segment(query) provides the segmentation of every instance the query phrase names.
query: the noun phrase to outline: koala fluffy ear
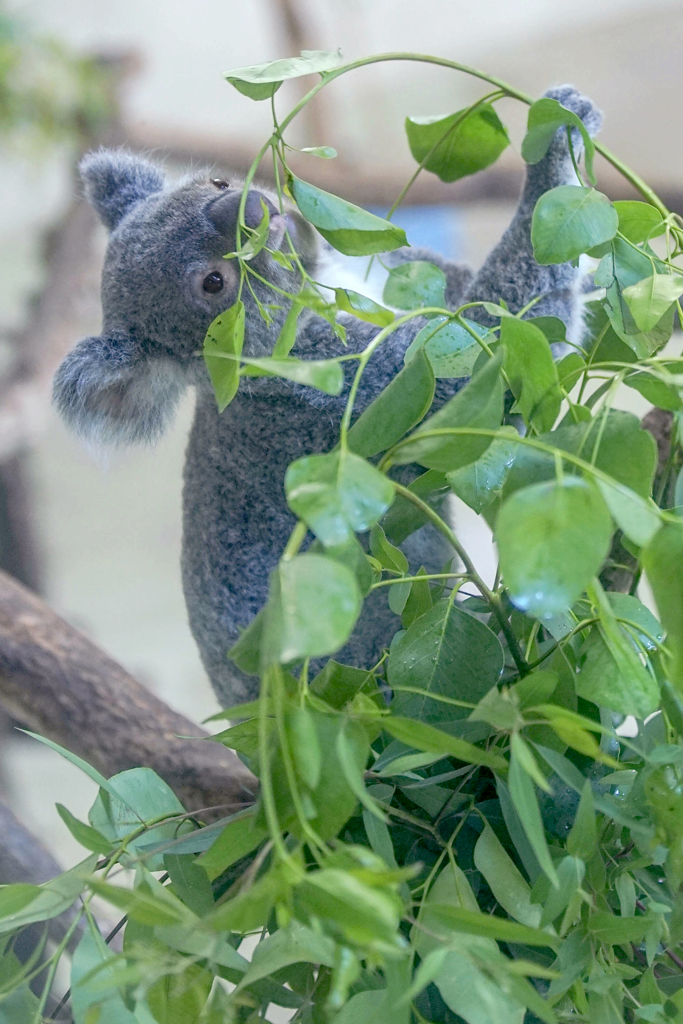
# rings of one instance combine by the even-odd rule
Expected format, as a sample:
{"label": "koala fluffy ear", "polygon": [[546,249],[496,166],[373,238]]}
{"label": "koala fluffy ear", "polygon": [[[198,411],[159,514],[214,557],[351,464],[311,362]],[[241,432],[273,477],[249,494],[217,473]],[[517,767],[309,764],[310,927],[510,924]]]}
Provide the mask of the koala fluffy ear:
{"label": "koala fluffy ear", "polygon": [[97,444],[120,445],[155,442],[165,430],[188,383],[186,371],[169,358],[145,355],[132,339],[121,335],[90,337],[80,342],[65,358],[55,374],[53,385],[53,401],[66,424],[87,440]]}
{"label": "koala fluffy ear", "polygon": [[165,185],[165,176],[159,167],[144,159],[122,151],[103,149],[85,156],[78,167],[85,186],[86,196],[104,224],[110,231],[114,229],[124,215],[136,204],[149,196],[162,190]]}

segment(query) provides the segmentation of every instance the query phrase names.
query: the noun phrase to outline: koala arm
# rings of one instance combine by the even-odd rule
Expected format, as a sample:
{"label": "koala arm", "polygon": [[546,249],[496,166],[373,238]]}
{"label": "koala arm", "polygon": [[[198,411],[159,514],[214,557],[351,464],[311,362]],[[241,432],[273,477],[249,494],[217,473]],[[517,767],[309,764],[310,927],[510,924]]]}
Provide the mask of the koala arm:
{"label": "koala arm", "polygon": [[[536,296],[542,296],[533,308],[532,316],[550,315],[557,316],[565,322],[569,339],[579,342],[581,323],[579,300],[580,288],[580,271],[569,263],[541,267],[534,258],[530,235],[533,210],[540,196],[547,191],[561,185],[578,184],[570,154],[566,129],[561,127],[557,132],[545,157],[537,164],[528,166],[523,192],[513,220],[501,240],[489,255],[465,292],[464,301],[488,301],[496,303],[503,299],[513,312],[517,312]],[[581,118],[591,136],[596,135],[602,125],[602,114],[589,99],[569,85],[547,90],[545,96],[557,100]],[[582,139],[577,130],[572,128],[572,144],[577,160],[582,152]],[[474,308],[467,315],[487,325],[493,322],[483,310]]]}

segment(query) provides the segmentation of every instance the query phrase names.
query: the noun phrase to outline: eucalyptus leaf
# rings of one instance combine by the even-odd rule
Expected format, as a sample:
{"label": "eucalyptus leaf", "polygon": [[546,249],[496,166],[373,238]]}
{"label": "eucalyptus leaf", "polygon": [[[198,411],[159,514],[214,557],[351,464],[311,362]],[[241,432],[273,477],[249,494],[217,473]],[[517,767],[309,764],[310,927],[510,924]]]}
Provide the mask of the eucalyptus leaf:
{"label": "eucalyptus leaf", "polygon": [[586,171],[591,183],[595,184],[593,169],[594,145],[590,136],[580,117],[574,112],[562,106],[560,102],[550,97],[542,97],[530,106],[528,116],[527,131],[522,143],[521,152],[523,159],[530,164],[537,164],[545,157],[558,129],[567,126],[574,128],[580,132],[585,150]]}
{"label": "eucalyptus leaf", "polygon": [[344,63],[339,51],[321,51],[303,50],[299,57],[281,59],[233,69],[225,73],[224,77],[239,91],[253,99],[260,100],[269,98],[277,91],[283,80],[296,78],[315,73],[323,74],[335,69]]}
{"label": "eucalyptus leaf", "polygon": [[405,232],[394,224],[317,187],[293,177],[289,185],[296,204],[303,215],[335,249],[349,256],[367,255],[392,250],[408,244]]}
{"label": "eucalyptus leaf", "polygon": [[477,104],[476,109],[467,108],[442,118],[406,118],[405,128],[411,152],[415,160],[444,181],[451,182],[475,173],[493,164],[509,144],[507,131],[491,104]]}
{"label": "eucalyptus leaf", "polygon": [[572,260],[596,246],[613,238],[618,230],[618,215],[606,196],[596,190],[573,185],[561,185],[544,193],[537,202],[533,214],[531,235],[535,259],[541,265],[557,264]]}
{"label": "eucalyptus leaf", "polygon": [[434,264],[419,259],[398,265],[390,270],[384,287],[383,298],[388,305],[404,310],[412,310],[429,306],[443,307],[445,303],[444,293],[447,281],[442,270]]}

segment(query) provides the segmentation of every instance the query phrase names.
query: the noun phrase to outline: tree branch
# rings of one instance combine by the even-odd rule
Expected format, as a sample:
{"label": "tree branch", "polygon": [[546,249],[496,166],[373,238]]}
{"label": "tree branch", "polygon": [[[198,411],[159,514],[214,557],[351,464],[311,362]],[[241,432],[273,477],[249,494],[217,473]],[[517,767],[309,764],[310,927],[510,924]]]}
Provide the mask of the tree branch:
{"label": "tree branch", "polygon": [[82,757],[107,777],[135,766],[150,766],[171,786],[188,810],[219,806],[229,813],[254,801],[258,782],[234,753],[217,743],[201,742],[206,732],[170,708],[134,680],[125,670],[59,617],[38,598],[5,573],[0,573],[0,700],[17,720]]}

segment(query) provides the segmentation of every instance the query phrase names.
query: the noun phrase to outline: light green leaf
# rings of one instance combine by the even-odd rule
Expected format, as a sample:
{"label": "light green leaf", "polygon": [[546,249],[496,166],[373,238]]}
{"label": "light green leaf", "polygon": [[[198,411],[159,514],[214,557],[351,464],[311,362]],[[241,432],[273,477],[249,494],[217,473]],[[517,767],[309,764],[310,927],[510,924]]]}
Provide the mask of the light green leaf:
{"label": "light green leaf", "polygon": [[[423,349],[429,361],[435,377],[449,379],[471,376],[476,361],[482,351],[482,347],[461,323],[442,316],[434,316],[418,333],[406,351],[404,358],[406,364],[412,361],[419,350]],[[492,339],[491,332],[474,321],[466,321],[471,330],[483,339]]]}
{"label": "light green leaf", "polygon": [[612,203],[619,216],[619,232],[625,236],[631,243],[638,244],[664,233],[665,225],[662,215],[656,208],[645,202],[623,200]]}
{"label": "light green leaf", "polygon": [[492,751],[486,751],[466,741],[450,735],[425,723],[392,715],[383,721],[383,727],[394,737],[407,745],[416,749],[452,757],[470,764],[483,764],[497,771],[504,771],[508,768],[505,759]]}
{"label": "light green leaf", "polygon": [[434,694],[476,704],[498,680],[503,667],[503,652],[499,640],[491,629],[451,599],[441,599],[395,640],[391,647],[388,664],[389,686],[398,688],[391,705],[395,714],[426,721],[449,721],[466,717],[469,709],[446,704],[422,695],[400,692],[400,686],[411,686]]}
{"label": "light green leaf", "polygon": [[541,619],[555,615],[571,607],[601,567],[607,555],[612,534],[612,525],[609,513],[598,491],[580,478],[568,476],[560,482],[538,484],[518,491],[505,501],[500,510],[496,523],[495,536],[499,551],[502,573],[513,603],[528,614]]}
{"label": "light green leaf", "polygon": [[477,842],[474,851],[474,861],[477,868],[485,878],[496,900],[511,917],[522,924],[537,929],[541,919],[541,907],[531,901],[531,889],[489,825],[487,824]]}
{"label": "light green leaf", "polygon": [[678,693],[683,692],[683,588],[680,583],[683,578],[683,524],[667,522],[655,535],[642,555],[643,565],[653,592],[662,625],[666,631],[668,645],[672,655],[669,665],[670,679]]}
{"label": "light green leaf", "polygon": [[106,855],[112,852],[112,845],[100,832],[76,818],[71,813],[64,805],[57,803],[56,808],[60,817],[74,838],[83,846],[90,851]]}
{"label": "light green leaf", "polygon": [[226,825],[211,847],[203,853],[198,862],[205,870],[212,881],[229,867],[260,845],[267,835],[267,830],[259,828],[254,821],[254,810],[241,813]]}
{"label": "light green leaf", "polygon": [[[114,955],[105,944],[103,939],[91,928],[83,935],[74,952],[71,967],[71,1002],[75,1024],[136,1024],[137,1018],[133,1012],[126,1007],[120,994],[113,986],[113,971],[108,967],[91,974],[108,961],[114,959]],[[112,990],[103,990],[103,985],[112,980]]]}
{"label": "light green leaf", "polygon": [[637,326],[641,331],[647,333],[653,329],[674,301],[683,294],[683,276],[675,274],[655,274],[624,288],[622,293]]}
{"label": "light green leaf", "polygon": [[281,563],[271,576],[271,593],[267,607],[266,622],[267,648],[265,652],[266,665],[271,658],[286,664],[299,658],[323,656],[334,652],[344,645],[354,626],[361,608],[361,598],[355,578],[345,566],[327,557],[307,553]]}
{"label": "light green leaf", "polygon": [[579,857],[584,861],[590,860],[596,848],[598,838],[595,807],[593,797],[591,782],[587,779],[584,784],[573,825],[569,834],[566,845],[568,853],[575,857]]}
{"label": "light green leaf", "polygon": [[[224,411],[236,394],[239,384],[239,357],[242,351],[245,327],[245,306],[240,299],[235,304],[217,316],[209,326],[203,344],[203,355],[216,397],[219,413]],[[217,353],[233,355],[235,359],[217,357]]]}
{"label": "light green leaf", "polygon": [[338,450],[328,454],[308,456],[297,460],[288,467],[285,478],[285,489],[289,506],[298,517],[303,519],[325,546],[343,545],[353,537],[353,531],[367,531],[378,522],[391,505],[394,495],[394,488],[389,478],[363,459],[347,450]]}
{"label": "light green leaf", "polygon": [[431,405],[434,392],[434,375],[425,354],[420,353],[394,377],[387,386],[360,415],[350,429],[347,438],[349,449],[366,458],[388,449],[421,421]]}
{"label": "light green leaf", "polygon": [[442,270],[435,265],[426,261],[416,260],[391,268],[384,287],[383,298],[388,305],[404,310],[412,310],[424,307],[443,307],[445,303],[444,293],[447,280]]}
{"label": "light green leaf", "polygon": [[290,185],[292,194],[302,214],[334,248],[346,255],[355,256],[372,254],[392,250],[408,244],[405,232],[394,224],[293,176]]}
{"label": "light green leaf", "polygon": [[582,884],[585,873],[585,864],[580,858],[572,856],[565,856],[557,866],[557,875],[559,882],[559,887],[551,890],[544,904],[541,925],[546,926],[552,922],[566,909],[577,890]]}
{"label": "light green leaf", "polygon": [[497,940],[537,946],[553,947],[558,943],[552,935],[535,928],[492,915],[466,909],[430,902],[429,911],[430,919],[443,923],[465,934],[487,937]]}
{"label": "light green leaf", "polygon": [[256,375],[270,375],[280,377],[301,384],[313,387],[327,394],[337,395],[341,392],[343,384],[343,372],[339,363],[336,359],[322,360],[300,360],[292,358],[279,359],[242,357],[243,374],[249,375],[248,371],[252,369],[258,371]]}
{"label": "light green leaf", "polygon": [[618,216],[607,197],[594,189],[570,185],[562,185],[545,192],[538,201],[533,213],[531,235],[535,259],[541,265],[557,264],[572,260],[596,246],[613,238],[618,230]]}
{"label": "light green leaf", "polygon": [[411,152],[417,163],[424,163],[424,167],[438,176],[442,181],[451,182],[475,173],[493,164],[510,142],[507,132],[491,104],[483,104],[468,114],[467,108],[442,118],[406,118],[405,127]]}
{"label": "light green leaf", "polygon": [[283,968],[292,964],[305,962],[333,967],[335,962],[335,944],[332,939],[293,920],[286,928],[281,928],[256,945],[251,962],[238,986],[238,991],[263,978],[273,974]]}
{"label": "light green leaf", "polygon": [[30,889],[15,885],[0,889],[0,902],[3,896],[7,906],[0,921],[0,935],[5,935],[18,930],[31,923],[51,920],[70,908],[86,887],[88,877],[93,871],[98,858],[96,854],[92,855],[72,869],[41,885],[33,898],[29,899]]}
{"label": "light green leaf", "polygon": [[645,499],[623,484],[596,479],[597,485],[617,525],[627,537],[640,547],[646,546],[650,541],[661,525],[661,514],[653,502]]}
{"label": "light green leaf", "polygon": [[395,314],[366,296],[347,288],[335,288],[335,301],[340,310],[347,312],[359,319],[383,327],[388,326],[395,318]]}
{"label": "light green leaf", "polygon": [[280,86],[283,80],[300,77],[315,73],[323,74],[343,65],[343,59],[339,51],[319,51],[303,50],[299,57],[276,60],[230,70],[223,75],[238,91],[255,100],[263,100],[271,97]]}
{"label": "light green leaf", "polygon": [[431,437],[424,436],[430,431],[454,428],[472,428],[493,430],[499,428],[502,420],[504,388],[501,375],[502,350],[477,372],[470,382],[437,412],[421,424],[409,439],[394,455],[392,461],[401,465],[415,461],[429,468],[448,472],[469,464],[481,456],[491,443],[492,437],[462,434]]}

